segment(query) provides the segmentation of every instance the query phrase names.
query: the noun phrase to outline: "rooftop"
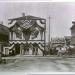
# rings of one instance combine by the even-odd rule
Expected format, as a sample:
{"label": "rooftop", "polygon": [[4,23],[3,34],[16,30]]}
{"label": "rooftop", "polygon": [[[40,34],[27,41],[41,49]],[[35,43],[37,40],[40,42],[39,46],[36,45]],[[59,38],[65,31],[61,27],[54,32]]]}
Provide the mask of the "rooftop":
{"label": "rooftop", "polygon": [[22,20],[26,19],[31,20],[46,20],[43,18],[37,17],[29,15],[28,16],[24,16],[15,18],[9,19],[7,20]]}
{"label": "rooftop", "polygon": [[9,31],[8,27],[4,26],[5,25],[0,24],[0,34],[5,35],[9,35]]}

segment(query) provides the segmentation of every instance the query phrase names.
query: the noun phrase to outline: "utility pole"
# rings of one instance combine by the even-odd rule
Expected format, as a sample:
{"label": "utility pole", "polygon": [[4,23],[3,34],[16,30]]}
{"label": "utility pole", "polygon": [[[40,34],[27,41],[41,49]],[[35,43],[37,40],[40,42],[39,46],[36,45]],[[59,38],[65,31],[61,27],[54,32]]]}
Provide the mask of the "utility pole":
{"label": "utility pole", "polygon": [[49,55],[50,53],[50,43],[51,45],[50,40],[50,35],[51,37],[50,32],[50,15],[49,17]]}
{"label": "utility pole", "polygon": [[49,17],[49,44],[50,42],[50,15]]}

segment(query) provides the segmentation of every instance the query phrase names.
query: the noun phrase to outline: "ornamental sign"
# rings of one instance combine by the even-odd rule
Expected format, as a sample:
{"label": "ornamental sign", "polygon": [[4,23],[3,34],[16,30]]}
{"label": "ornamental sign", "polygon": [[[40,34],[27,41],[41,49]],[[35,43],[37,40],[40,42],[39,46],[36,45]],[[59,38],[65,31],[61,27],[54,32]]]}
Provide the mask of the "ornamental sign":
{"label": "ornamental sign", "polygon": [[23,20],[22,23],[23,21],[22,27],[26,29],[30,28],[32,25],[31,24],[31,20]]}

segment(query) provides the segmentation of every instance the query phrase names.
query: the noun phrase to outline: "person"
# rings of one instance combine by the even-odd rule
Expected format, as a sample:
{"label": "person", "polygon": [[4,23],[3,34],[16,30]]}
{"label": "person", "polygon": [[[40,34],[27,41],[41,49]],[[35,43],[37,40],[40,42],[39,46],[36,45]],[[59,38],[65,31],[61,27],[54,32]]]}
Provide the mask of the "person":
{"label": "person", "polygon": [[36,47],[36,55],[38,55],[38,47]]}
{"label": "person", "polygon": [[29,54],[29,44],[27,42],[24,46],[24,48],[25,54]]}
{"label": "person", "polygon": [[27,48],[27,54],[29,54],[29,44],[27,42],[26,47],[27,45],[26,50]]}
{"label": "person", "polygon": [[38,45],[39,44],[35,43],[33,45],[33,54],[38,55]]}
{"label": "person", "polygon": [[32,55],[36,54],[35,53],[35,48],[33,46]]}
{"label": "person", "polygon": [[56,50],[58,50],[57,55],[57,56],[61,56],[61,47],[57,47]]}
{"label": "person", "polygon": [[26,56],[26,43],[24,46],[24,53]]}

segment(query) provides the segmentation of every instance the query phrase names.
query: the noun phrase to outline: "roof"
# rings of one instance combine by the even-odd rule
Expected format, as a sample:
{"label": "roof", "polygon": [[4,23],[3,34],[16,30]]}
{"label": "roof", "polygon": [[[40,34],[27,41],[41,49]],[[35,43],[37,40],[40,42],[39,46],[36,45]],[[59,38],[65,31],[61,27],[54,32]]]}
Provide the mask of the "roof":
{"label": "roof", "polygon": [[26,19],[31,20],[46,20],[43,18],[37,17],[29,15],[27,16],[21,17],[9,19],[7,20],[22,20]]}
{"label": "roof", "polygon": [[[24,21],[18,20],[19,21],[15,20],[13,21],[12,21],[8,24],[10,25],[9,29],[13,28],[13,26],[18,25],[23,25],[25,23],[25,19]],[[29,25],[31,26],[28,26],[28,28],[33,25],[34,25],[44,30],[44,24],[42,24],[43,22],[41,24],[40,20],[36,20],[35,22],[34,20],[30,23],[33,23]],[[25,26],[24,25],[24,27],[25,27]],[[27,26],[26,25],[26,27],[27,27]]]}
{"label": "roof", "polygon": [[7,35],[9,35],[9,31],[8,27],[4,26],[5,25],[0,24],[0,34],[5,35],[9,36]]}

